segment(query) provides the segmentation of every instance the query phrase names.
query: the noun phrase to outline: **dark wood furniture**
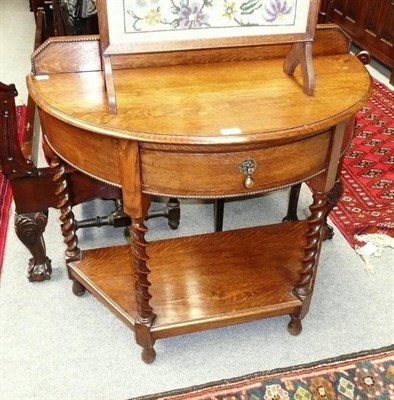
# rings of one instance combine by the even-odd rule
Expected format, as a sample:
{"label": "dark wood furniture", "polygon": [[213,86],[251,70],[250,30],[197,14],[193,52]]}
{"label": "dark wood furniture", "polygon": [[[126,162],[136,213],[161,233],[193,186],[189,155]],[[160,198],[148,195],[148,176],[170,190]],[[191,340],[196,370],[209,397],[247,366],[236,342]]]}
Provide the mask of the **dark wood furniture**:
{"label": "dark wood furniture", "polygon": [[[51,278],[51,262],[47,255],[43,235],[46,229],[49,208],[57,208],[58,200],[55,194],[56,187],[53,182],[55,172],[48,167],[37,168],[37,161],[31,151],[31,144],[33,129],[29,128],[25,130],[25,136],[19,139],[16,119],[15,100],[17,93],[15,85],[6,85],[0,82],[0,170],[9,181],[11,185],[15,207],[14,225],[17,236],[28,249],[32,256],[29,262],[28,272],[27,276],[30,281],[42,281]],[[112,200],[117,204],[114,210],[109,216],[97,217],[91,220],[76,221],[75,229],[95,226],[110,225],[117,227],[124,227],[130,225],[130,218],[124,213],[119,201],[122,197],[120,188],[93,179],[88,176],[68,167],[66,173],[69,181],[73,183],[73,189],[69,195],[70,204],[77,205],[95,199]],[[169,227],[176,229],[179,224],[180,214],[179,201],[175,199],[170,199],[164,210],[154,212],[146,217],[164,216],[168,218]]]}
{"label": "dark wood furniture", "polygon": [[[124,68],[125,57],[114,62],[114,75],[118,84],[117,115],[108,113],[97,37],[50,40],[33,55],[34,73],[28,77],[29,91],[39,108],[59,202],[63,232],[66,244],[66,260],[75,293],[82,294],[86,288],[135,331],[136,342],[143,348],[142,357],[146,363],[155,359],[154,343],[156,339],[289,313],[291,317],[288,329],[293,334],[301,333],[301,321],[308,312],[318,265],[324,219],[327,213],[327,199],[337,179],[340,154],[351,141],[355,113],[365,104],[371,94],[371,79],[361,62],[348,54],[348,40],[336,29],[322,27],[317,33],[314,45],[314,63],[317,83],[315,97],[307,96],[299,89],[303,82],[298,70],[293,79],[281,71],[284,56],[291,46],[284,44],[249,48],[222,49],[134,56],[127,59],[128,69]],[[144,221],[152,195],[199,198],[223,198],[261,193],[298,184],[307,180],[313,192],[310,216],[304,220],[173,239],[147,242]],[[67,165],[72,165],[83,173],[122,189],[124,210],[131,218],[131,245],[81,251],[78,245],[70,197],[75,185],[67,174]],[[239,128],[230,134],[222,130],[229,127]],[[251,188],[248,179],[255,181]],[[249,168],[254,163],[254,172]]]}
{"label": "dark wood furniture", "polygon": [[[66,0],[30,0],[30,9],[36,15],[39,9],[44,10],[46,17],[45,23],[48,36],[62,36],[71,35],[94,34],[98,34],[98,23],[97,14],[94,12],[89,13],[85,10],[92,7],[90,6],[96,2],[89,0],[68,1]],[[77,10],[72,9],[71,6],[76,7]]]}
{"label": "dark wood furniture", "polygon": [[361,1],[345,0],[322,0],[320,10],[320,23],[332,22],[338,24],[345,32],[349,34],[355,44],[363,49],[368,51],[370,55],[380,61],[391,69],[390,83],[394,84],[394,0],[365,0]]}
{"label": "dark wood furniture", "polygon": [[[29,262],[28,277],[29,281],[40,281],[51,278],[51,262],[47,256],[43,236],[47,224],[48,208],[57,208],[58,200],[55,195],[55,186],[53,182],[54,172],[49,168],[37,168],[35,160],[24,152],[18,137],[18,129],[16,121],[15,102],[14,98],[18,94],[14,85],[5,85],[0,82],[0,105],[1,109],[0,120],[0,170],[9,181],[11,185],[15,206],[15,228],[17,236],[29,250],[32,256]],[[104,185],[100,182],[69,168],[67,174],[70,180],[75,182],[76,191],[70,193],[70,200],[74,205],[96,198],[113,199],[122,198],[120,189],[110,185]]]}
{"label": "dark wood furniture", "polygon": [[[28,249],[32,256],[28,263],[28,280],[38,282],[51,278],[51,262],[47,255],[43,236],[47,222],[49,207],[57,208],[58,200],[54,194],[53,171],[49,168],[37,168],[37,155],[33,150],[33,143],[38,141],[36,135],[40,134],[40,125],[36,115],[36,105],[30,95],[27,104],[25,129],[22,138],[18,138],[18,130],[16,122],[15,101],[17,91],[14,85],[7,85],[0,82],[0,104],[1,108],[0,123],[0,169],[4,176],[10,181],[15,205],[15,215],[14,224],[17,236]],[[130,219],[123,211],[121,201],[122,196],[120,188],[95,180],[69,167],[66,171],[70,181],[75,182],[74,189],[70,194],[70,203],[75,205],[95,199],[111,200],[115,202],[114,212],[107,216],[99,216],[90,220],[77,221],[76,229],[95,226],[110,225],[118,228],[130,225]],[[54,33],[53,25],[52,0],[32,0],[31,5],[35,14],[36,28],[34,43],[36,49]],[[179,226],[180,214],[180,208],[178,199],[170,199],[162,210],[153,211],[148,214],[146,218],[159,217],[167,217],[170,229],[175,229]]]}

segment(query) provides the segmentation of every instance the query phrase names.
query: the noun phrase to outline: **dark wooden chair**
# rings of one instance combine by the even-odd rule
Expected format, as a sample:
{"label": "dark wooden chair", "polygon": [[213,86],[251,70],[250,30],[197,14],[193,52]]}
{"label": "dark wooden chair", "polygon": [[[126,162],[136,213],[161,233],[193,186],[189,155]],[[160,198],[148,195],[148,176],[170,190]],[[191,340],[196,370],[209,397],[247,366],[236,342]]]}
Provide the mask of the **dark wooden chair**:
{"label": "dark wooden chair", "polygon": [[[33,157],[26,157],[26,147],[21,146],[18,136],[18,130],[16,118],[15,97],[17,93],[15,86],[0,83],[0,105],[1,109],[0,122],[0,140],[1,144],[0,163],[2,173],[10,181],[15,205],[15,228],[17,236],[28,249],[33,257],[29,260],[28,277],[29,281],[41,281],[50,278],[51,270],[51,262],[47,256],[43,236],[46,227],[48,215],[48,208],[57,206],[57,199],[55,195],[55,186],[53,182],[53,174],[49,168],[37,168]],[[75,171],[69,171],[68,176],[71,182],[75,182],[80,189],[72,195],[72,203],[77,204],[96,198],[117,199],[121,197],[120,189],[99,183]],[[114,220],[114,226],[120,225],[117,214]],[[121,218],[123,226],[127,222],[125,218]]]}
{"label": "dark wooden chair", "polygon": [[98,33],[98,25],[97,14],[95,11],[95,0],[30,0],[30,10],[37,16],[38,10],[43,9],[46,15],[46,31],[49,36],[63,36],[89,34],[94,34]]}
{"label": "dark wooden chair", "polygon": [[98,34],[98,20],[95,0],[52,0],[54,13],[54,17],[56,22],[55,26],[57,30],[56,35],[58,36],[63,35],[73,35]]}
{"label": "dark wooden chair", "polygon": [[[50,278],[51,272],[51,260],[47,257],[43,235],[47,222],[49,208],[56,208],[58,201],[55,193],[54,174],[49,167],[38,168],[34,155],[28,152],[31,148],[32,137],[31,133],[34,129],[26,129],[27,134],[19,141],[15,101],[17,91],[14,85],[6,85],[0,82],[0,170],[9,181],[11,185],[15,206],[15,228],[17,236],[28,249],[33,257],[29,260],[28,277],[29,281],[42,281]],[[78,221],[77,228],[107,225],[111,225],[115,227],[124,227],[130,225],[130,219],[123,211],[121,203],[122,194],[120,188],[97,181],[75,170],[71,169],[66,172],[71,189],[70,200],[74,206],[94,199],[114,200],[116,209],[108,216],[98,217],[88,220]],[[163,210],[153,212],[148,217],[164,216],[168,218],[170,227],[175,230],[179,224],[180,212],[178,199],[171,199]]]}
{"label": "dark wooden chair", "polygon": [[[50,278],[51,272],[51,260],[47,257],[43,235],[47,222],[49,208],[56,208],[58,202],[55,192],[54,175],[49,167],[37,168],[37,155],[33,148],[37,142],[36,136],[39,132],[39,121],[36,117],[36,106],[30,96],[27,101],[26,122],[22,138],[18,137],[15,100],[17,90],[13,84],[7,85],[0,82],[0,170],[9,181],[11,185],[15,206],[15,228],[17,236],[28,249],[33,257],[29,260],[28,273],[28,280],[33,281],[42,281]],[[71,187],[70,201],[74,206],[94,199],[114,200],[115,204],[115,209],[110,215],[77,222],[77,228],[110,225],[117,227],[124,227],[130,225],[130,219],[123,211],[121,202],[122,194],[120,188],[95,180],[73,169],[69,169],[66,175]],[[42,44],[53,32],[53,21],[52,8],[47,9],[36,5],[47,5],[48,1],[40,0],[32,3],[32,8],[35,12],[36,25],[35,48]],[[162,210],[151,212],[147,217],[167,217],[170,229],[175,229],[179,226],[180,212],[179,201],[175,199],[170,199]]]}

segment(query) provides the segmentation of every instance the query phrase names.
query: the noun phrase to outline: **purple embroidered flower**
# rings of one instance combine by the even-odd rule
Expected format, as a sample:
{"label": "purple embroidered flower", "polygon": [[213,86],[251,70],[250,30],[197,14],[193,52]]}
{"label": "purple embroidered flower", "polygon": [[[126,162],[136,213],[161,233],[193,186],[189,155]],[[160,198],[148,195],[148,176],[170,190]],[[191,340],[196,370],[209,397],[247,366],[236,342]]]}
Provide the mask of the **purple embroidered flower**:
{"label": "purple embroidered flower", "polygon": [[265,18],[267,22],[273,22],[277,20],[282,18],[284,15],[289,14],[292,10],[292,6],[288,6],[287,4],[287,0],[271,0],[269,6],[264,6],[266,14]]}
{"label": "purple embroidered flower", "polygon": [[181,7],[178,13],[179,21],[179,28],[183,29],[188,28],[186,29],[195,28],[199,28],[205,25],[206,27],[208,24],[208,15],[202,11],[204,6],[196,2],[186,6],[181,6]]}

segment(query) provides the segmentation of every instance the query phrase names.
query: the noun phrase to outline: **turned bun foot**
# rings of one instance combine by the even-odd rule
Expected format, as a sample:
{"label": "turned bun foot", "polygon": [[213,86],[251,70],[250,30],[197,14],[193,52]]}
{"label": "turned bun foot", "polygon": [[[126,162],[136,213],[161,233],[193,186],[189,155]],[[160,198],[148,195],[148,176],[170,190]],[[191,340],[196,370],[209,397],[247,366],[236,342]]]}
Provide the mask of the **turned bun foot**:
{"label": "turned bun foot", "polygon": [[302,329],[302,326],[301,319],[297,318],[291,316],[291,319],[288,325],[288,329],[289,333],[293,335],[297,335],[301,333]]}
{"label": "turned bun foot", "polygon": [[86,289],[82,284],[77,281],[73,281],[72,290],[73,294],[79,297],[85,294]]}
{"label": "turned bun foot", "polygon": [[155,348],[144,348],[142,351],[141,356],[142,360],[146,363],[148,364],[152,363],[155,359],[156,357],[156,353],[154,349]]}
{"label": "turned bun foot", "polygon": [[45,280],[49,280],[51,277],[52,270],[51,265],[51,260],[47,257],[45,257],[45,262],[41,264],[36,264],[35,265],[33,257],[29,260],[29,264],[27,277],[30,282],[41,282]]}

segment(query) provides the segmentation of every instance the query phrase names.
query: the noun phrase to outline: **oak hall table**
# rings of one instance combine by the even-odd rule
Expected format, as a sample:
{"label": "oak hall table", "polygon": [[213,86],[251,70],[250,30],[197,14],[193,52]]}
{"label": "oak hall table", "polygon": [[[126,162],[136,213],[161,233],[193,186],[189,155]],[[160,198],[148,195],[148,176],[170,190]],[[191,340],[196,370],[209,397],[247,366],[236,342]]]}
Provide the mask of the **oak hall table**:
{"label": "oak hall table", "polygon": [[[351,138],[354,116],[370,97],[371,79],[363,64],[356,58],[346,53],[346,39],[336,31],[324,30],[316,34],[314,61],[316,88],[314,97],[303,94],[301,76],[289,77],[282,72],[283,58],[272,58],[272,53],[287,52],[285,45],[270,48],[270,58],[264,50],[254,49],[248,53],[231,50],[210,62],[205,59],[207,52],[200,53],[200,65],[190,61],[179,65],[173,62],[160,63],[153,57],[145,68],[137,64],[113,70],[117,99],[118,114],[109,113],[96,37],[51,40],[33,54],[33,73],[27,77],[29,92],[38,106],[45,140],[55,173],[69,275],[74,282],[74,292],[83,292],[86,288],[135,331],[136,342],[142,347],[142,359],[149,363],[155,359],[154,343],[156,339],[286,314],[290,315],[289,331],[295,335],[301,331],[301,320],[307,313],[311,299],[322,240],[322,226],[327,213],[327,197],[337,178],[339,161]],[[144,221],[152,195],[210,199],[247,196],[292,186],[307,181],[314,195],[309,218],[264,226],[147,242]],[[80,251],[77,241],[74,218],[69,200],[70,187],[65,172],[68,165],[102,181],[121,187],[125,212],[131,216],[131,245]]]}

